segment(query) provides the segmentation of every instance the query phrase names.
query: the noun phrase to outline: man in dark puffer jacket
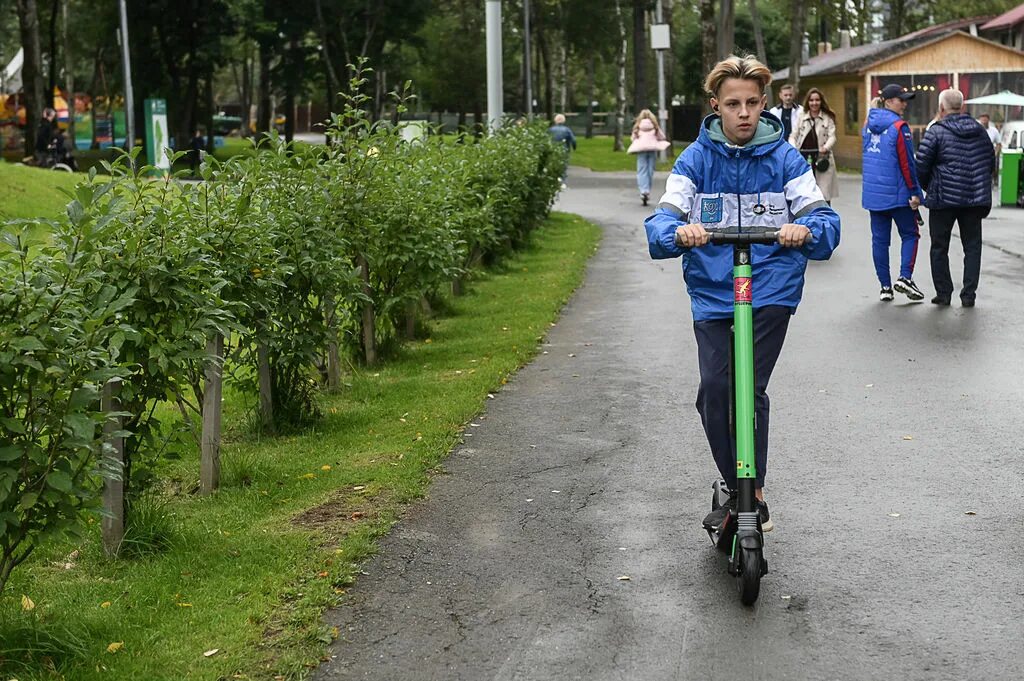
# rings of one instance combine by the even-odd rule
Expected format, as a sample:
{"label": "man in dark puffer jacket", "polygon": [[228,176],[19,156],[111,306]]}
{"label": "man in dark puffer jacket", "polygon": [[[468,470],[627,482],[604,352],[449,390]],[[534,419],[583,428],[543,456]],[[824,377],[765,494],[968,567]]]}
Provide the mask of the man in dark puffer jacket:
{"label": "man in dark puffer jacket", "polygon": [[991,207],[991,178],[995,161],[993,146],[984,128],[968,114],[962,113],[963,95],[958,89],[947,89],[939,94],[939,121],[926,132],[916,155],[919,180],[927,192],[925,204],[930,210],[929,215],[931,268],[936,295],[931,302],[938,305],[949,305],[954,288],[950,272],[948,253],[954,221],[958,223],[964,254],[963,287],[960,294],[962,307],[973,307],[980,275],[982,240],[982,220],[989,214]]}

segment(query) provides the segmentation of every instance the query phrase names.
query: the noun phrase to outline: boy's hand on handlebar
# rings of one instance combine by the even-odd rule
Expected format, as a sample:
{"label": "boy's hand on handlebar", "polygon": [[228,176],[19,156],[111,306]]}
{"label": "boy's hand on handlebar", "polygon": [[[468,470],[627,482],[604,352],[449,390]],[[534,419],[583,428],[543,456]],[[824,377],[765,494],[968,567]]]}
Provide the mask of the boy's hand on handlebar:
{"label": "boy's hand on handlebar", "polygon": [[706,245],[710,240],[710,235],[700,223],[683,225],[677,228],[675,234],[675,241],[676,245],[686,248],[698,247]]}
{"label": "boy's hand on handlebar", "polygon": [[779,232],[778,240],[779,244],[785,247],[799,247],[811,239],[811,231],[805,226],[791,223],[787,223],[782,226]]}

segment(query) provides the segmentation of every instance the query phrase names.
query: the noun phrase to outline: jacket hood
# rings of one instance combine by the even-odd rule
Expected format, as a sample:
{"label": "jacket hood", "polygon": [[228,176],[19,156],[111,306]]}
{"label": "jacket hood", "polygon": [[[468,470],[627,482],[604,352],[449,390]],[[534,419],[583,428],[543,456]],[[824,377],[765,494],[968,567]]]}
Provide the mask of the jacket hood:
{"label": "jacket hood", "polygon": [[782,142],[783,126],[780,120],[774,115],[767,111],[762,111],[753,138],[745,145],[738,147],[729,142],[723,133],[721,118],[718,114],[711,114],[704,119],[698,139],[707,146],[725,155],[730,155],[730,149],[739,149],[757,156],[767,154]]}
{"label": "jacket hood", "polygon": [[961,113],[947,116],[935,125],[940,125],[960,137],[967,139],[984,135],[987,139],[987,133],[981,124],[967,114]]}
{"label": "jacket hood", "polygon": [[870,131],[875,134],[880,134],[902,117],[888,109],[880,108],[874,108],[869,111],[867,126]]}

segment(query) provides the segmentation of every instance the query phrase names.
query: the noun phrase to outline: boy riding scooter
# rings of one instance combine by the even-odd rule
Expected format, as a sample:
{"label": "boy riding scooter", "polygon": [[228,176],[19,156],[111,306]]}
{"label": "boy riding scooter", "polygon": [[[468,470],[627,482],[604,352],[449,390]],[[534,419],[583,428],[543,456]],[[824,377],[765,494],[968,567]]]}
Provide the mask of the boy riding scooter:
{"label": "boy riding scooter", "polygon": [[769,69],[754,58],[731,56],[715,65],[704,83],[714,113],[704,119],[698,138],[678,157],[656,210],[645,222],[651,258],[681,257],[684,277],[690,298],[698,351],[700,382],[696,403],[716,465],[731,494],[727,502],[704,518],[705,527],[722,529],[736,513],[737,465],[736,446],[730,422],[730,353],[734,298],[732,247],[712,244],[710,232],[723,229],[778,228],[778,244],[752,246],[755,417],[756,501],[763,532],[773,527],[763,493],[768,445],[769,402],[766,389],[783,344],[789,321],[800,302],[807,259],[827,260],[840,240],[840,218],[824,200],[810,167],[797,150],[785,141],[780,120],[765,110],[765,90],[771,80]]}

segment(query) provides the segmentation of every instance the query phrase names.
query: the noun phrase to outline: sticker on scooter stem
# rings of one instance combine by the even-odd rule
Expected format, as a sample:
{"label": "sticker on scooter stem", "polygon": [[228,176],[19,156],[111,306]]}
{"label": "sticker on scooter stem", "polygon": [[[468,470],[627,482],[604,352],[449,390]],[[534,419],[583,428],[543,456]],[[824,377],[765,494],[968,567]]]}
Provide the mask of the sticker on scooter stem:
{"label": "sticker on scooter stem", "polygon": [[748,276],[744,278],[734,278],[734,302],[738,304],[752,304],[752,299],[751,280]]}

